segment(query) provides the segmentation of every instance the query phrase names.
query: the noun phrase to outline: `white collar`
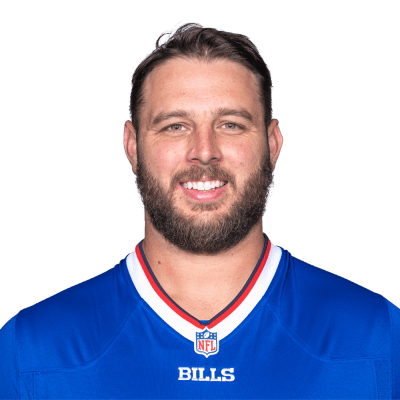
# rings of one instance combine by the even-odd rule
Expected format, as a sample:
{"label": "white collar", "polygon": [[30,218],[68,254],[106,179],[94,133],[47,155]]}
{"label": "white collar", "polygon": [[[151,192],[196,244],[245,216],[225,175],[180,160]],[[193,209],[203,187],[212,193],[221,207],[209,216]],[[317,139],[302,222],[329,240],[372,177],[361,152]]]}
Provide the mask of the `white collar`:
{"label": "white collar", "polygon": [[194,342],[196,338],[196,334],[206,328],[218,333],[219,340],[223,339],[239,326],[255,307],[265,294],[274,276],[281,258],[282,250],[273,244],[266,237],[266,244],[256,268],[243,289],[232,303],[224,310],[211,320],[210,324],[206,326],[188,314],[172,301],[159,285],[147,263],[144,253],[141,249],[141,242],[136,246],[136,250],[128,255],[126,259],[127,267],[133,282],[139,294],[154,311],[170,326],[176,331],[187,339]]}

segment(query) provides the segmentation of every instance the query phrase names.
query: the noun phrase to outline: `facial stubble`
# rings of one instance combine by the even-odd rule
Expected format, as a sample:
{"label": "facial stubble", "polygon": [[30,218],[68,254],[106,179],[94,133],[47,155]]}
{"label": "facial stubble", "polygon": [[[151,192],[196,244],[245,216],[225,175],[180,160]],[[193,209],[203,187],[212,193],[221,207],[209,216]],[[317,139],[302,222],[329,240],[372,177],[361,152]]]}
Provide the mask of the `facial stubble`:
{"label": "facial stubble", "polygon": [[[269,191],[273,180],[273,173],[269,158],[269,152],[266,151],[260,166],[248,179],[242,190],[238,190],[234,175],[224,170],[217,164],[210,164],[204,167],[195,164],[185,171],[181,171],[172,178],[170,188],[166,191],[156,177],[149,172],[144,161],[138,150],[138,159],[136,183],[146,211],[154,228],[163,235],[166,240],[184,251],[199,254],[213,254],[228,250],[236,245],[246,237],[261,219],[265,209]],[[198,213],[194,215],[186,215],[177,209],[174,203],[174,193],[177,184],[185,177],[185,181],[199,181],[203,176],[207,176],[211,180],[226,180],[231,186],[232,190],[236,195],[236,199],[225,213],[216,216],[217,208],[221,206],[219,202],[193,204],[192,211]],[[214,212],[216,215],[202,221],[199,214]]]}

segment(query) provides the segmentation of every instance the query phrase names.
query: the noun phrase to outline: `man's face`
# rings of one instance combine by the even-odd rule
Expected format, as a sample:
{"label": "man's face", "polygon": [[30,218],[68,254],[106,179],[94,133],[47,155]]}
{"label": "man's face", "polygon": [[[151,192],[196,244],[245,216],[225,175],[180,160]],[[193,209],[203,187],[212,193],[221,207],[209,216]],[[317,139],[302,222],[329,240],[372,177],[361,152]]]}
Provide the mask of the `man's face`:
{"label": "man's face", "polygon": [[182,249],[196,253],[216,253],[227,249],[239,243],[262,218],[269,186],[272,180],[272,170],[268,152],[263,110],[259,95],[259,88],[255,76],[242,65],[226,60],[208,62],[178,58],[171,60],[154,69],[147,78],[144,87],[144,107],[141,113],[137,153],[137,183],[144,202],[146,212],[152,224],[168,240]]}

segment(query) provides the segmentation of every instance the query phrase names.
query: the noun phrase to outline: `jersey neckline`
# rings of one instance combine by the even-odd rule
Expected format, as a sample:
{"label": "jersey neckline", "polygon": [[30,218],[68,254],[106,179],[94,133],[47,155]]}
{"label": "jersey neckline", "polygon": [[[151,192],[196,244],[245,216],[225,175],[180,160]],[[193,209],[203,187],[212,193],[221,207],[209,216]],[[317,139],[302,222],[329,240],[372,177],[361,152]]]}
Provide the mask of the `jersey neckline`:
{"label": "jersey neckline", "polygon": [[238,295],[220,312],[205,324],[188,313],[170,298],[158,282],[145,256],[142,245],[143,240],[137,245],[135,251],[128,255],[126,261],[128,270],[134,285],[139,294],[152,309],[169,325],[183,336],[192,341],[199,330],[210,329],[217,330],[220,340],[233,331],[251,312],[265,294],[274,276],[280,260],[282,252],[280,248],[273,245],[264,233],[265,241],[261,255],[252,273]]}

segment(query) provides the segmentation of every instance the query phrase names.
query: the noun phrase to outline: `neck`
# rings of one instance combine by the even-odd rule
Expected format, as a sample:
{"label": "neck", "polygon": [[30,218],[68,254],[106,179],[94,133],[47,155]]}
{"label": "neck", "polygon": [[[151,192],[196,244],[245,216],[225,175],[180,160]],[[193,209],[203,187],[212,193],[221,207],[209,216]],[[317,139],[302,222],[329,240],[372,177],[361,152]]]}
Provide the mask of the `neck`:
{"label": "neck", "polygon": [[154,228],[146,215],[145,238],[143,245],[144,252],[152,270],[158,281],[168,295],[184,310],[199,320],[209,320],[228,305],[242,289],[256,265],[264,246],[264,239],[261,220],[243,240],[236,246],[226,251],[211,255],[190,253],[178,248],[169,242]]}

